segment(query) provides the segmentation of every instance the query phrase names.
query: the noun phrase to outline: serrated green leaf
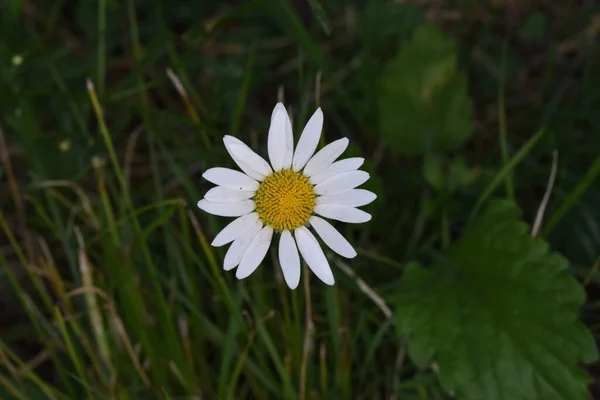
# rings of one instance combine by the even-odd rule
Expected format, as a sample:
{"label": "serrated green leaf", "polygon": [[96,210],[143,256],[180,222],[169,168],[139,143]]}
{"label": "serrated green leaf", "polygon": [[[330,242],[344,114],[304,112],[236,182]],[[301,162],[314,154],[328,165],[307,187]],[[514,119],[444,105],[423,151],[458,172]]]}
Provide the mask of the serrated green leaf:
{"label": "serrated green leaf", "polygon": [[408,352],[418,365],[425,366],[432,361],[438,362],[440,383],[447,389],[458,390],[459,398],[492,400],[549,399],[577,400],[590,398],[587,391],[588,376],[577,366],[579,362],[591,362],[597,359],[597,351],[592,335],[578,319],[579,307],[583,304],[585,296],[582,286],[566,271],[567,261],[557,253],[549,252],[547,244],[542,239],[530,237],[526,224],[519,221],[520,211],[511,201],[497,201],[491,203],[468,228],[464,236],[446,253],[444,258],[428,269],[412,263],[406,270],[399,289],[397,320],[399,334],[411,333]]}
{"label": "serrated green leaf", "polygon": [[473,105],[467,90],[467,77],[457,66],[457,55],[455,42],[430,25],[423,25],[417,29],[412,39],[405,43],[397,57],[391,61],[382,77],[379,95],[379,105],[382,135],[395,151],[404,154],[423,154],[429,151],[442,151],[455,150],[471,137],[473,130]]}

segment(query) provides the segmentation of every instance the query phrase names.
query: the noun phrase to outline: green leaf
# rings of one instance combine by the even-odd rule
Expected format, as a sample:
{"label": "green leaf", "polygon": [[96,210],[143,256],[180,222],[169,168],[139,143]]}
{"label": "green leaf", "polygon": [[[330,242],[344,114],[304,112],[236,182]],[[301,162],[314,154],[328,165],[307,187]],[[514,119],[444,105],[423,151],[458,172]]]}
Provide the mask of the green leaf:
{"label": "green leaf", "polygon": [[538,41],[542,40],[547,26],[547,21],[544,15],[538,12],[531,15],[524,24],[519,31],[519,36],[525,41],[531,42]]}
{"label": "green leaf", "polygon": [[390,41],[390,39],[406,38],[418,25],[422,24],[424,17],[422,8],[415,4],[384,1],[371,1],[366,4],[364,12],[360,14],[360,33],[365,44],[365,50],[375,53],[381,51],[387,50],[386,46],[396,42]]}
{"label": "green leaf", "polygon": [[430,269],[414,263],[407,267],[399,288],[397,324],[400,334],[411,333],[408,351],[415,363],[423,367],[434,361],[438,363],[440,383],[448,390],[458,390],[459,398],[492,400],[549,399],[577,400],[589,398],[587,391],[588,376],[577,366],[579,362],[590,363],[597,359],[597,351],[592,335],[578,319],[579,307],[583,304],[585,296],[582,286],[566,271],[568,261],[558,254],[549,251],[545,241],[529,236],[527,225],[519,221],[520,209],[509,201],[494,201],[469,226],[464,236]]}
{"label": "green leaf", "polygon": [[459,155],[453,158],[449,166],[448,175],[449,186],[451,191],[456,190],[454,189],[467,187],[474,183],[480,175],[480,170],[477,168],[473,168],[469,167],[463,157]]}
{"label": "green leaf", "polygon": [[444,186],[444,182],[443,159],[435,154],[427,153],[424,159],[423,170],[423,174],[425,179],[431,186],[437,190],[441,190]]}
{"label": "green leaf", "polygon": [[467,187],[474,183],[480,175],[480,169],[469,167],[463,157],[459,155],[450,159],[437,154],[427,153],[424,158],[423,163],[423,176],[426,182],[433,187],[436,191],[446,190],[453,193],[455,190]]}
{"label": "green leaf", "polygon": [[423,25],[417,29],[412,39],[405,43],[397,57],[391,61],[382,77],[379,95],[379,105],[382,137],[397,153],[419,155],[431,151],[445,151],[458,149],[473,134],[473,105],[467,90],[467,79],[465,73],[458,68],[456,46],[454,40],[445,36],[436,28],[430,25]]}

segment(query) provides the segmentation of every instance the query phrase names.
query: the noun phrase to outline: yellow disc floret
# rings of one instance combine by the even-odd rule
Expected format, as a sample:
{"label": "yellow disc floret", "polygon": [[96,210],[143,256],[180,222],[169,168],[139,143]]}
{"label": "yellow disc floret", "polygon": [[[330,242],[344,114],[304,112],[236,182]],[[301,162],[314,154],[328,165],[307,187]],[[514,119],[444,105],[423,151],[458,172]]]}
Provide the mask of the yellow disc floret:
{"label": "yellow disc floret", "polygon": [[315,193],[312,185],[307,178],[300,173],[289,170],[281,170],[274,173],[261,182],[255,198],[257,212],[264,223],[279,231],[295,229],[305,224],[312,214],[315,204]]}

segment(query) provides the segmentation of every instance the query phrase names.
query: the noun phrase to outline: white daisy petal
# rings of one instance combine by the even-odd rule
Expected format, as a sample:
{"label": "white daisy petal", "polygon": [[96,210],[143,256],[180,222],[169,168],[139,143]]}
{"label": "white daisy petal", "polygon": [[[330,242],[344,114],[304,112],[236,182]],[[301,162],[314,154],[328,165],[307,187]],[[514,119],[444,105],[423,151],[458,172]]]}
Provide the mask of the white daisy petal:
{"label": "white daisy petal", "polygon": [[293,155],[293,135],[292,124],[286,109],[284,105],[280,101],[275,107],[272,113],[271,120],[272,121],[276,111],[281,111],[285,112],[285,117],[286,123],[285,122],[286,145],[289,150],[286,154],[283,167],[285,169],[289,169],[291,166]]}
{"label": "white daisy petal", "polygon": [[309,180],[313,185],[316,185],[331,177],[343,172],[357,170],[364,162],[364,158],[359,157],[355,157],[338,161],[333,163],[329,167],[322,171],[317,174],[313,175]]}
{"label": "white daisy petal", "polygon": [[378,197],[374,193],[363,189],[353,189],[337,194],[320,196],[316,198],[316,204],[334,204],[343,205],[351,207],[358,207],[363,206],[370,203]]}
{"label": "white daisy petal", "polygon": [[286,138],[286,151],[283,165],[282,169],[291,169],[294,152],[294,143],[292,127],[291,121],[288,114],[286,109],[282,106],[285,112],[286,120],[286,126],[285,130]]}
{"label": "white daisy petal", "polygon": [[218,186],[211,189],[205,194],[204,198],[211,202],[236,202],[254,197],[256,193],[255,191],[247,191],[233,190],[222,186]]}
{"label": "white daisy petal", "polygon": [[353,189],[367,181],[369,178],[369,173],[359,170],[357,171],[346,171],[329,178],[314,187],[314,190],[317,195],[329,195],[341,193]]}
{"label": "white daisy petal", "polygon": [[242,143],[230,143],[226,145],[233,154],[251,168],[258,173],[264,176],[269,176],[273,172],[269,164],[260,156],[254,152],[251,148],[246,145]]}
{"label": "white daisy petal", "polygon": [[318,278],[328,285],[333,285],[335,282],[330,266],[323,252],[316,239],[305,226],[301,226],[295,230],[295,236],[299,251],[309,267]]}
{"label": "white daisy petal", "polygon": [[357,254],[351,244],[328,222],[323,219],[313,215],[309,220],[311,225],[327,246],[340,255],[347,258],[354,258]]}
{"label": "white daisy petal", "polygon": [[316,205],[314,211],[318,214],[324,217],[348,223],[363,223],[368,221],[371,219],[371,215],[359,209],[347,206],[335,204],[319,204],[321,205]]}
{"label": "white daisy petal", "polygon": [[264,259],[270,245],[273,233],[273,228],[269,226],[265,226],[253,239],[243,256],[236,272],[236,277],[239,279],[243,279],[252,274]]}
{"label": "white daisy petal", "polygon": [[234,190],[247,191],[256,191],[259,187],[259,183],[244,173],[228,168],[217,167],[215,168],[211,168],[204,172],[202,176],[207,180],[217,185],[226,187]]}
{"label": "white daisy petal", "polygon": [[276,106],[272,117],[268,135],[267,145],[269,158],[274,171],[278,171],[282,169],[286,158],[286,152],[288,149],[286,134],[286,120],[287,112],[280,102]]}
{"label": "white daisy petal", "polygon": [[321,134],[323,123],[323,115],[322,110],[318,108],[307,123],[299,139],[293,158],[292,169],[295,171],[300,171],[306,164],[313,155],[317,147]]}
{"label": "white daisy petal", "polygon": [[260,182],[264,180],[267,177],[255,171],[247,164],[235,157],[230,153],[230,155],[238,167],[246,174],[252,178]]}
{"label": "white daisy petal", "polygon": [[224,228],[219,232],[212,242],[211,245],[215,247],[219,247],[231,242],[237,239],[243,234],[251,227],[253,223],[257,221],[259,217],[256,212],[251,212],[253,213],[246,214],[236,219],[230,223]]}
{"label": "white daisy petal", "polygon": [[242,171],[252,178],[258,181],[264,180],[266,176],[259,173],[250,167],[247,163],[243,161],[232,152],[229,147],[230,144],[239,144],[247,147],[247,145],[240,140],[232,136],[226,135],[223,139],[227,152]]}
{"label": "white daisy petal", "polygon": [[272,112],[271,118],[271,122],[272,121],[276,113],[276,112],[283,111],[287,114],[287,111],[283,103],[282,102],[278,102],[275,106]]}
{"label": "white daisy petal", "polygon": [[279,256],[279,260],[285,281],[290,289],[294,289],[298,286],[301,272],[299,254],[294,240],[290,232],[286,230],[282,232],[280,239],[278,252]]}
{"label": "white daisy petal", "polygon": [[226,271],[233,269],[239,264],[245,252],[252,241],[259,232],[260,232],[263,225],[261,221],[258,220],[251,224],[247,231],[244,233],[233,242],[225,255],[223,267]]}
{"label": "white daisy petal", "polygon": [[254,201],[250,200],[245,200],[237,202],[231,203],[214,203],[204,199],[198,202],[197,206],[208,213],[219,216],[230,217],[238,217],[251,212],[256,209],[256,205]]}
{"label": "white daisy petal", "polygon": [[325,146],[309,160],[304,169],[303,173],[306,177],[310,177],[322,171],[331,165],[346,149],[349,143],[348,138],[341,138]]}

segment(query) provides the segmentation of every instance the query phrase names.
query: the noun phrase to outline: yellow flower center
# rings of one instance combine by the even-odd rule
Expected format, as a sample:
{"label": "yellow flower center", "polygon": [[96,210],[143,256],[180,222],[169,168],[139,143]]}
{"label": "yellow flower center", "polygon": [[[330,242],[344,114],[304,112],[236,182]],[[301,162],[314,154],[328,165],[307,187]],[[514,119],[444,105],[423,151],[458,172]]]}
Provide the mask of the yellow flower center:
{"label": "yellow flower center", "polygon": [[281,170],[274,173],[261,182],[254,200],[257,206],[256,210],[263,222],[278,231],[289,230],[295,229],[305,224],[312,214],[315,204],[315,194],[312,185],[307,178],[300,173],[289,170]]}

